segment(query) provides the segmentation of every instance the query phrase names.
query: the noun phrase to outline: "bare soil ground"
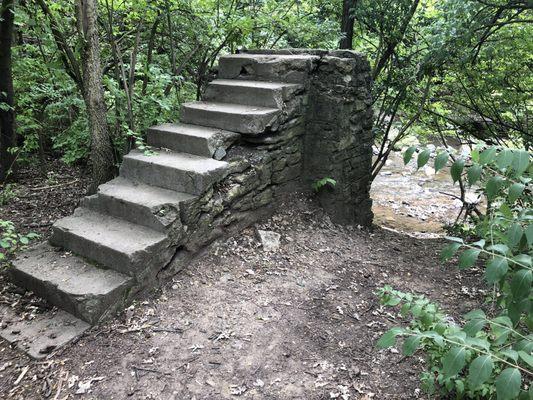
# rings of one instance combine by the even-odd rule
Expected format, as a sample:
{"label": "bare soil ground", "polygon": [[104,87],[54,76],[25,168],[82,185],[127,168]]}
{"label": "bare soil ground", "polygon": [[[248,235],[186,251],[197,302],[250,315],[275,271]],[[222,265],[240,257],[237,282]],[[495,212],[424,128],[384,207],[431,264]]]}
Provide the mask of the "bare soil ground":
{"label": "bare soil ground", "polygon": [[[442,266],[437,256],[444,240],[417,238],[410,234],[377,227],[371,231],[333,225],[311,197],[294,195],[272,218],[223,242],[216,243],[162,288],[140,300],[112,321],[93,328],[76,342],[50,355],[45,361],[34,362],[0,341],[0,398],[13,399],[274,399],[409,399],[425,396],[420,390],[418,376],[424,365],[423,353],[405,359],[397,349],[377,350],[374,343],[389,327],[403,322],[395,310],[382,308],[374,291],[386,284],[405,290],[425,294],[442,305],[455,318],[481,302],[485,291],[475,270],[458,272],[453,266]],[[281,233],[283,243],[277,252],[264,252],[256,235],[257,228]],[[3,280],[4,301],[32,304],[29,312],[39,312],[32,296],[18,292]],[[58,217],[50,206],[37,206],[39,218],[50,212],[50,220]],[[26,208],[17,222],[33,220],[32,208]],[[69,213],[73,204],[65,202],[61,213]],[[16,198],[8,207],[19,211]],[[46,195],[34,199],[38,204]]]}

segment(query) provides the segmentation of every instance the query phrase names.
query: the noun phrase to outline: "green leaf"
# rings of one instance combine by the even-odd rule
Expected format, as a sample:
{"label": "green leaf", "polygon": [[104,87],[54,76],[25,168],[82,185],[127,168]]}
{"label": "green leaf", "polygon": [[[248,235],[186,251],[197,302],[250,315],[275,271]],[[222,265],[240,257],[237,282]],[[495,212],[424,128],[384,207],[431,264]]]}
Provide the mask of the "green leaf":
{"label": "green leaf", "polygon": [[488,283],[493,284],[498,282],[504,277],[508,270],[508,263],[506,259],[502,257],[495,257],[488,263],[485,272],[485,277]]}
{"label": "green leaf", "polygon": [[513,155],[512,167],[516,174],[516,175],[520,175],[528,168],[530,160],[530,156],[528,152],[524,150],[520,150],[522,151],[515,151]]}
{"label": "green leaf", "polygon": [[407,165],[410,161],[413,155],[416,150],[416,146],[410,146],[405,152],[403,156],[404,165]]}
{"label": "green leaf", "polygon": [[496,154],[496,148],[494,147],[489,147],[480,154],[479,161],[482,164],[487,164],[493,161]]}
{"label": "green leaf", "polygon": [[524,232],[520,224],[518,223],[513,223],[509,228],[506,234],[507,240],[509,247],[514,247],[519,244]]}
{"label": "green leaf", "polygon": [[467,334],[468,335],[473,337],[480,331],[485,327],[486,323],[485,319],[477,318],[471,320],[464,325],[463,329]]}
{"label": "green leaf", "polygon": [[524,297],[528,296],[531,289],[532,278],[532,270],[522,269],[515,273],[511,281],[510,286],[512,294],[513,299],[518,300],[523,299]]}
{"label": "green leaf", "polygon": [[418,347],[420,343],[420,337],[419,335],[415,335],[413,336],[409,336],[404,342],[402,351],[405,356],[410,356],[414,354]]}
{"label": "green leaf", "polygon": [[508,316],[500,316],[490,321],[490,325],[493,336],[494,334],[494,339],[493,344],[497,346],[504,344],[507,340],[512,328],[513,324],[511,320]]}
{"label": "green leaf", "polygon": [[428,161],[430,157],[430,151],[426,149],[419,154],[417,160],[417,167],[418,169],[424,166]]}
{"label": "green leaf", "polygon": [[510,349],[505,349],[501,351],[501,354],[505,356],[505,358],[506,358],[515,362],[517,362],[518,358],[518,352],[514,350]]}
{"label": "green leaf", "polygon": [[531,224],[525,229],[525,233],[528,244],[530,247],[533,245],[533,224]]}
{"label": "green leaf", "polygon": [[494,199],[497,195],[502,185],[503,181],[501,177],[499,176],[491,176],[487,181],[485,189],[487,196],[487,197],[489,201]]}
{"label": "green leaf", "polygon": [[471,243],[471,246],[479,247],[479,248],[483,249],[485,245],[486,241],[484,239],[480,239],[480,240]]}
{"label": "green leaf", "polygon": [[0,240],[0,247],[5,248],[3,249],[7,249],[11,247],[11,245],[8,241],[4,240]]}
{"label": "green leaf", "polygon": [[471,152],[470,156],[471,156],[473,162],[477,163],[479,162],[479,151],[477,149],[473,149]]}
{"label": "green leaf", "polygon": [[460,180],[463,169],[464,169],[465,161],[464,159],[458,159],[452,164],[450,172],[454,183]]}
{"label": "green leaf", "polygon": [[447,151],[441,151],[435,158],[434,166],[435,172],[437,172],[441,169],[447,164],[449,157],[449,155]]}
{"label": "green leaf", "polygon": [[463,244],[464,242],[462,238],[454,237],[450,236],[446,236],[445,238],[446,240],[454,242]]}
{"label": "green leaf", "polygon": [[27,245],[29,243],[29,239],[28,238],[23,236],[24,237],[20,237],[19,242],[25,245]]}
{"label": "green leaf", "polygon": [[[522,301],[518,300],[510,300],[512,301],[507,300],[507,314],[514,324],[517,324],[521,318],[523,306],[524,305]],[[528,300],[527,298],[523,300]]]}
{"label": "green leaf", "polygon": [[509,189],[508,195],[508,199],[510,203],[514,203],[522,194],[525,188],[525,185],[521,183],[513,183]]}
{"label": "green leaf", "polygon": [[514,264],[519,264],[519,265],[531,267],[532,265],[532,259],[530,255],[526,254],[519,254],[514,257],[513,256],[512,262],[513,260]]}
{"label": "green leaf", "polygon": [[394,346],[396,342],[396,336],[397,336],[403,332],[403,328],[394,327],[388,331],[383,335],[381,337],[377,342],[377,347],[380,348],[386,348]]}
{"label": "green leaf", "polygon": [[466,249],[459,257],[459,267],[460,269],[464,269],[472,266],[476,261],[480,253],[480,249]]}
{"label": "green leaf", "polygon": [[479,150],[477,149],[475,149],[470,152],[470,157],[472,157],[472,161],[474,161],[476,163],[480,162],[479,161]]}
{"label": "green leaf", "polygon": [[476,164],[468,168],[467,173],[467,177],[469,185],[473,185],[480,179],[482,171],[482,167],[480,165]]}
{"label": "green leaf", "polygon": [[506,218],[513,219],[513,213],[509,205],[505,202],[503,203],[502,203],[499,209],[499,210]]}
{"label": "green leaf", "polygon": [[469,369],[468,382],[472,389],[476,389],[490,378],[493,368],[493,363],[490,356],[486,355],[482,355],[478,357],[470,364]]}
{"label": "green leaf", "polygon": [[500,169],[504,169],[508,167],[512,163],[513,159],[513,151],[509,149],[504,149],[497,155],[496,159],[496,163],[497,165]]}
{"label": "green leaf", "polygon": [[447,245],[442,249],[441,254],[441,259],[442,261],[446,261],[453,257],[454,255],[457,251],[462,245],[463,244],[459,243],[454,242]]}
{"label": "green leaf", "polygon": [[522,381],[520,371],[516,368],[507,368],[501,372],[501,373],[495,381],[496,391],[498,400],[508,400],[515,399],[519,394]]}
{"label": "green leaf", "polygon": [[464,368],[465,364],[466,350],[462,347],[452,347],[448,352],[443,359],[443,372],[445,377],[452,377],[458,374]]}
{"label": "green leaf", "polygon": [[533,367],[533,356],[532,356],[524,351],[520,350],[522,351],[518,351],[518,353],[519,357],[531,367]]}
{"label": "green leaf", "polygon": [[496,244],[494,245],[488,246],[486,250],[499,253],[503,255],[506,255],[509,251],[509,247],[503,244]]}
{"label": "green leaf", "polygon": [[467,320],[482,319],[486,319],[486,315],[483,310],[479,309],[475,309],[465,314],[464,318]]}

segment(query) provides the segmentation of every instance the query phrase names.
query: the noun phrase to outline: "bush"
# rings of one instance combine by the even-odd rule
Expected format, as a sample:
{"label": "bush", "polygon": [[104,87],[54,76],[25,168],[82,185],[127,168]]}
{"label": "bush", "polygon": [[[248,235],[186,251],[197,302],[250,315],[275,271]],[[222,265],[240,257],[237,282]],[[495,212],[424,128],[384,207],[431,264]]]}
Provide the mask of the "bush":
{"label": "bush", "polygon": [[8,258],[24,248],[33,239],[34,239],[40,236],[35,233],[30,233],[23,235],[17,232],[12,222],[0,219],[0,266],[6,263]]}
{"label": "bush", "polygon": [[[378,347],[394,346],[397,337],[405,337],[403,348],[404,355],[411,355],[419,348],[424,350],[428,357],[428,370],[422,376],[423,386],[430,394],[438,391],[468,398],[490,398],[495,396],[499,399],[531,398],[533,391],[531,384],[527,393],[526,383],[533,377],[533,336],[530,332],[533,326],[532,299],[533,211],[531,204],[531,175],[533,171],[530,154],[524,151],[498,147],[473,150],[468,158],[456,158],[444,150],[435,156],[435,171],[441,169],[452,159],[450,173],[454,182],[476,187],[486,200],[485,214],[478,213],[473,220],[477,241],[469,241],[456,237],[448,237],[450,244],[442,250],[442,260],[448,260],[458,253],[458,268],[466,269],[481,261],[484,266],[484,280],[494,287],[492,298],[496,317],[490,318],[481,310],[473,310],[465,315],[463,324],[454,323],[434,304],[424,297],[396,291],[389,287],[383,288],[379,293],[382,303],[389,306],[401,305],[401,313],[412,318],[409,328],[394,327],[378,340]],[[429,161],[429,151],[419,151],[417,162],[419,169]],[[403,160],[408,163],[417,149],[409,148]]]}

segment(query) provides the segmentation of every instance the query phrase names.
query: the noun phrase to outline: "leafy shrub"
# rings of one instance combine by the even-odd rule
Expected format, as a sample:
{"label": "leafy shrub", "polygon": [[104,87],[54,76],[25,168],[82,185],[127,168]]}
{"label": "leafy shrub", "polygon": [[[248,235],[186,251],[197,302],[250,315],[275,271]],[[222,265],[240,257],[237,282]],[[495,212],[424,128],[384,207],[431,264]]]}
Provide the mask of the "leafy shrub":
{"label": "leafy shrub", "polygon": [[[474,310],[464,316],[465,324],[457,324],[449,320],[437,306],[424,297],[396,291],[389,287],[383,288],[380,293],[381,301],[388,306],[402,305],[402,314],[411,316],[412,320],[408,328],[397,327],[390,330],[377,342],[379,347],[393,346],[398,336],[406,337],[403,346],[403,353],[410,356],[420,347],[428,356],[429,367],[422,377],[425,389],[432,393],[437,390],[463,397],[474,398],[495,396],[499,399],[532,398],[533,390],[530,384],[528,395],[523,384],[533,377],[533,336],[530,332],[533,326],[532,301],[533,210],[531,206],[531,175],[533,171],[530,154],[526,151],[497,147],[473,150],[468,158],[454,157],[445,150],[437,154],[434,161],[436,171],[443,169],[451,158],[450,173],[453,181],[476,187],[486,200],[486,212],[475,217],[475,242],[456,237],[447,237],[450,242],[442,251],[442,260],[448,260],[458,253],[458,268],[463,269],[468,268],[480,261],[484,266],[484,280],[495,288],[491,299],[497,311],[494,318],[488,318],[482,310]],[[418,169],[430,160],[429,150],[421,150],[417,158]],[[410,147],[404,155],[404,162],[409,162],[417,148]]]}
{"label": "leafy shrub", "polygon": [[377,343],[378,347],[384,348],[394,346],[398,337],[404,337],[402,351],[404,355],[411,356],[420,348],[428,355],[428,369],[421,377],[424,389],[430,394],[435,394],[439,389],[445,393],[455,393],[458,397],[477,398],[490,398],[495,395],[500,399],[516,399],[521,392],[527,398],[525,391],[520,389],[524,380],[531,378],[533,363],[533,336],[515,328],[509,317],[502,315],[495,318],[488,318],[482,310],[474,310],[465,315],[465,323],[461,325],[446,316],[438,306],[424,297],[397,291],[386,285],[379,293],[382,304],[389,306],[401,305],[401,315],[411,317],[410,327],[394,327],[384,334]]}
{"label": "leafy shrub", "polygon": [[5,183],[7,184],[0,185],[0,206],[8,203],[17,196],[16,185],[11,183]]}
{"label": "leafy shrub", "polygon": [[0,266],[7,260],[7,258],[23,248],[28,245],[31,240],[37,238],[39,235],[35,233],[30,233],[23,235],[17,232],[12,222],[0,219]]}

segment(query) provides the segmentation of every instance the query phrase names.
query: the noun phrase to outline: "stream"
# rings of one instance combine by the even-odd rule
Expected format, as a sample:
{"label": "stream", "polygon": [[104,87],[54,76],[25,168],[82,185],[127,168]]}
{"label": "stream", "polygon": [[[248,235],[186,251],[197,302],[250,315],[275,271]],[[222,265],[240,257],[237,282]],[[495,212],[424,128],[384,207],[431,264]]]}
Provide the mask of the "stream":
{"label": "stream", "polygon": [[[461,201],[447,194],[460,195],[458,184],[453,184],[447,167],[435,173],[432,158],[424,167],[416,171],[416,154],[408,165],[404,165],[402,157],[404,151],[392,153],[381,171],[372,184],[371,195],[373,202],[374,221],[377,225],[403,232],[410,233],[423,237],[436,237],[441,236],[445,233],[443,225],[453,223],[461,209]],[[467,194],[467,198],[472,201],[477,197],[474,192],[470,190]]]}

